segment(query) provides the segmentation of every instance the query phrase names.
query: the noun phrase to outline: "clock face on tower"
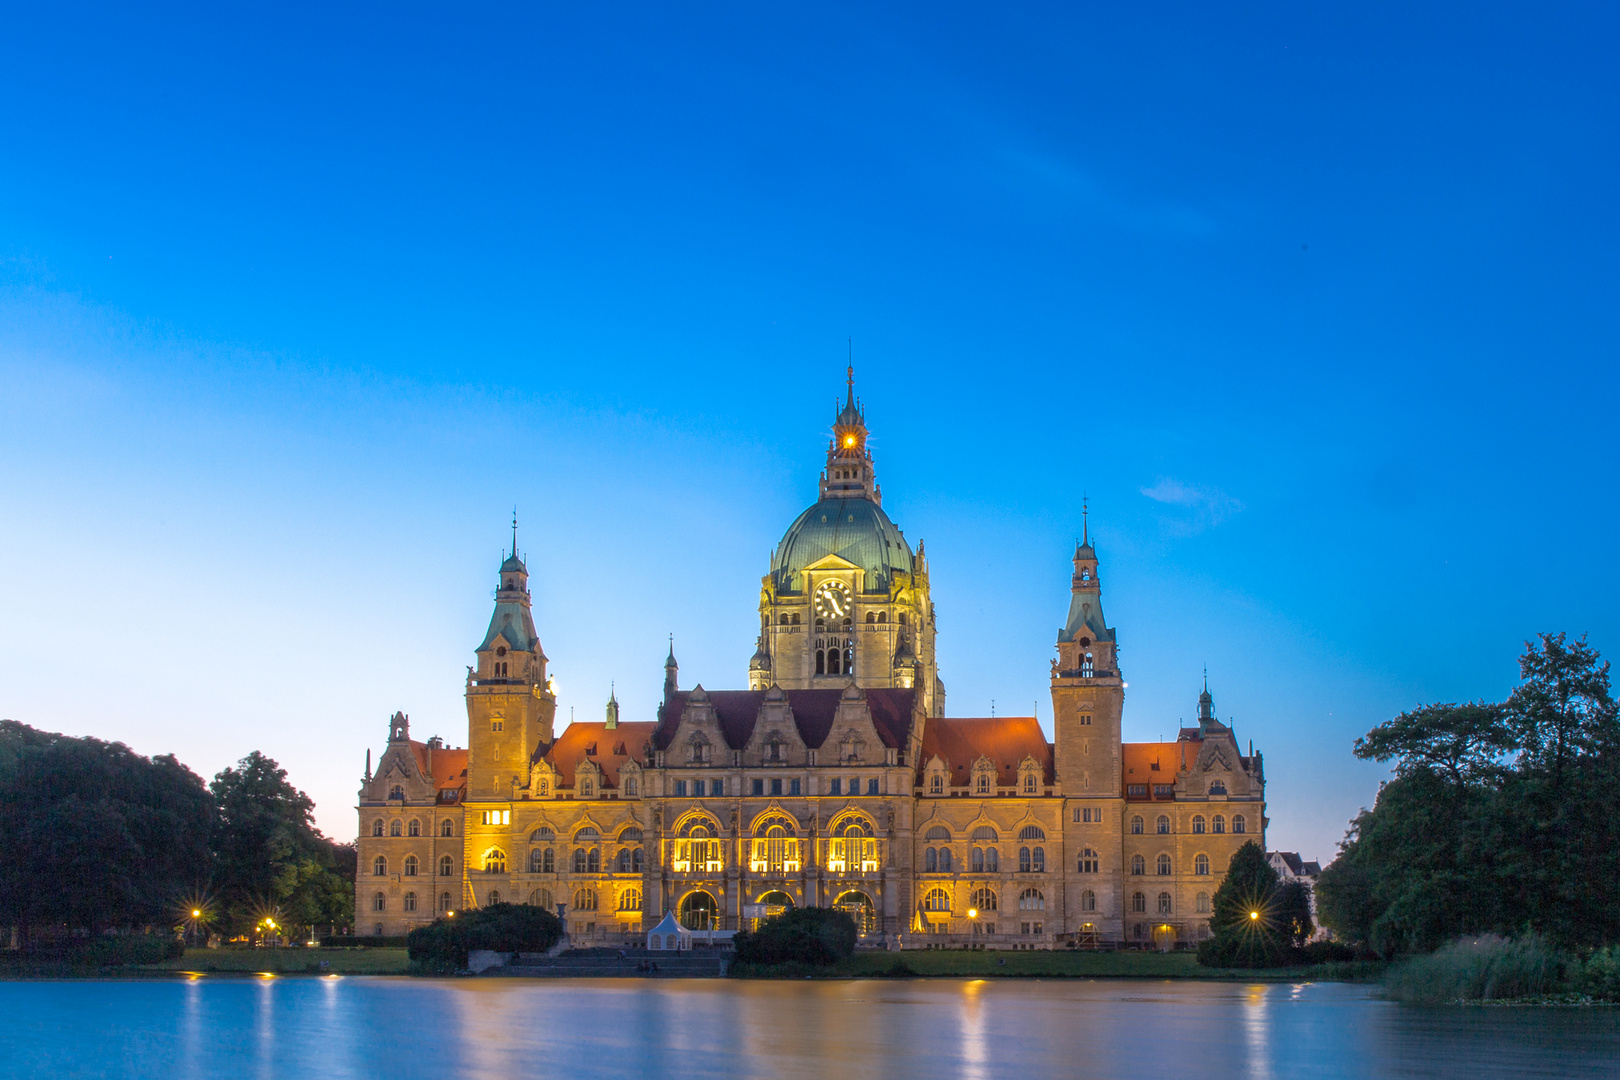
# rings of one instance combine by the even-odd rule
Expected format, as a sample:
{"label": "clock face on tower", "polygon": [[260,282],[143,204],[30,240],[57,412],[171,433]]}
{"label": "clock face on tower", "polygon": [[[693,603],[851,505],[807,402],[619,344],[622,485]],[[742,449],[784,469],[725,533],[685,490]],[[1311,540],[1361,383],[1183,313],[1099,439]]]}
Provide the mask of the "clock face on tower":
{"label": "clock face on tower", "polygon": [[850,589],[841,581],[833,580],[822,583],[816,590],[813,599],[814,610],[817,615],[827,618],[843,618],[849,615],[852,609]]}

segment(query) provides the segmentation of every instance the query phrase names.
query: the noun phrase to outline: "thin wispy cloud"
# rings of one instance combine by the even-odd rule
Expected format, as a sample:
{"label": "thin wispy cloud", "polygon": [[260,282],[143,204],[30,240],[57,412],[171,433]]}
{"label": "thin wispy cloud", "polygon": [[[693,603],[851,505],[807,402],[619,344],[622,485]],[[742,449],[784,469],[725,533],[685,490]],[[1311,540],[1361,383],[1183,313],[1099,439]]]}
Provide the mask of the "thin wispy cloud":
{"label": "thin wispy cloud", "polygon": [[1169,530],[1179,535],[1191,535],[1219,525],[1244,509],[1243,502],[1219,489],[1189,485],[1173,478],[1164,477],[1158,480],[1153,486],[1140,489],[1141,494],[1154,501],[1177,509],[1180,513],[1165,515],[1162,520]]}

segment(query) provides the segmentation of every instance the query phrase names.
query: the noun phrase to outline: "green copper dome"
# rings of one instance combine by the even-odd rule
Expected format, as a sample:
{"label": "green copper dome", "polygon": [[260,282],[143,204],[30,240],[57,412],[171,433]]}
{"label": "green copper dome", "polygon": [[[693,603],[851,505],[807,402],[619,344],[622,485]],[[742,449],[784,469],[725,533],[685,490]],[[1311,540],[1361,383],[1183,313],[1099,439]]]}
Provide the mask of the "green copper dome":
{"label": "green copper dome", "polygon": [[894,571],[909,573],[913,570],[913,553],[903,536],[878,504],[865,498],[827,498],[816,503],[800,515],[786,532],[772,559],[771,571],[777,589],[782,592],[800,592],[803,588],[802,570],[832,554],[864,569],[866,592],[888,592]]}

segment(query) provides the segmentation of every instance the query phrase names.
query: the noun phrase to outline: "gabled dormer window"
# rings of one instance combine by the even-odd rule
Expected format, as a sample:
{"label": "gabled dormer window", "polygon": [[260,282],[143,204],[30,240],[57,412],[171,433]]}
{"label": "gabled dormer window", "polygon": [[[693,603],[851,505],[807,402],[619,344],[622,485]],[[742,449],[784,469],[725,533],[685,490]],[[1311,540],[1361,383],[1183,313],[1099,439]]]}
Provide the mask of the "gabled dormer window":
{"label": "gabled dormer window", "polygon": [[404,793],[402,785],[396,784],[391,786],[388,798],[391,800],[404,800]]}

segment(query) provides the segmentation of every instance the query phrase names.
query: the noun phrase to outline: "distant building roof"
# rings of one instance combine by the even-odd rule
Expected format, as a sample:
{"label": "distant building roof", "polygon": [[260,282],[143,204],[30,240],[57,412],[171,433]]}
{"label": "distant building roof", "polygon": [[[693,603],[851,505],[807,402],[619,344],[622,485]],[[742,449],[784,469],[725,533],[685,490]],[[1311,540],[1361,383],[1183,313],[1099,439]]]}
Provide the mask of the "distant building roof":
{"label": "distant building roof", "polygon": [[1034,717],[992,717],[987,718],[931,718],[926,721],[920,758],[916,765],[919,776],[928,762],[937,756],[950,767],[954,784],[965,784],[972,765],[982,756],[995,764],[998,786],[1016,785],[1018,765],[1029,756],[1041,765],[1044,784],[1055,780],[1052,748]]}
{"label": "distant building roof", "polygon": [[[786,697],[801,739],[808,748],[818,748],[824,745],[831,731],[844,690],[833,689],[776,690]],[[747,745],[769,690],[751,691],[705,691],[727,744],[730,749],[742,749]],[[904,749],[909,738],[916,695],[913,689],[874,689],[862,691],[876,731],[886,747]],[[677,691],[660,706],[655,748],[667,750],[688,699],[694,691]]]}

